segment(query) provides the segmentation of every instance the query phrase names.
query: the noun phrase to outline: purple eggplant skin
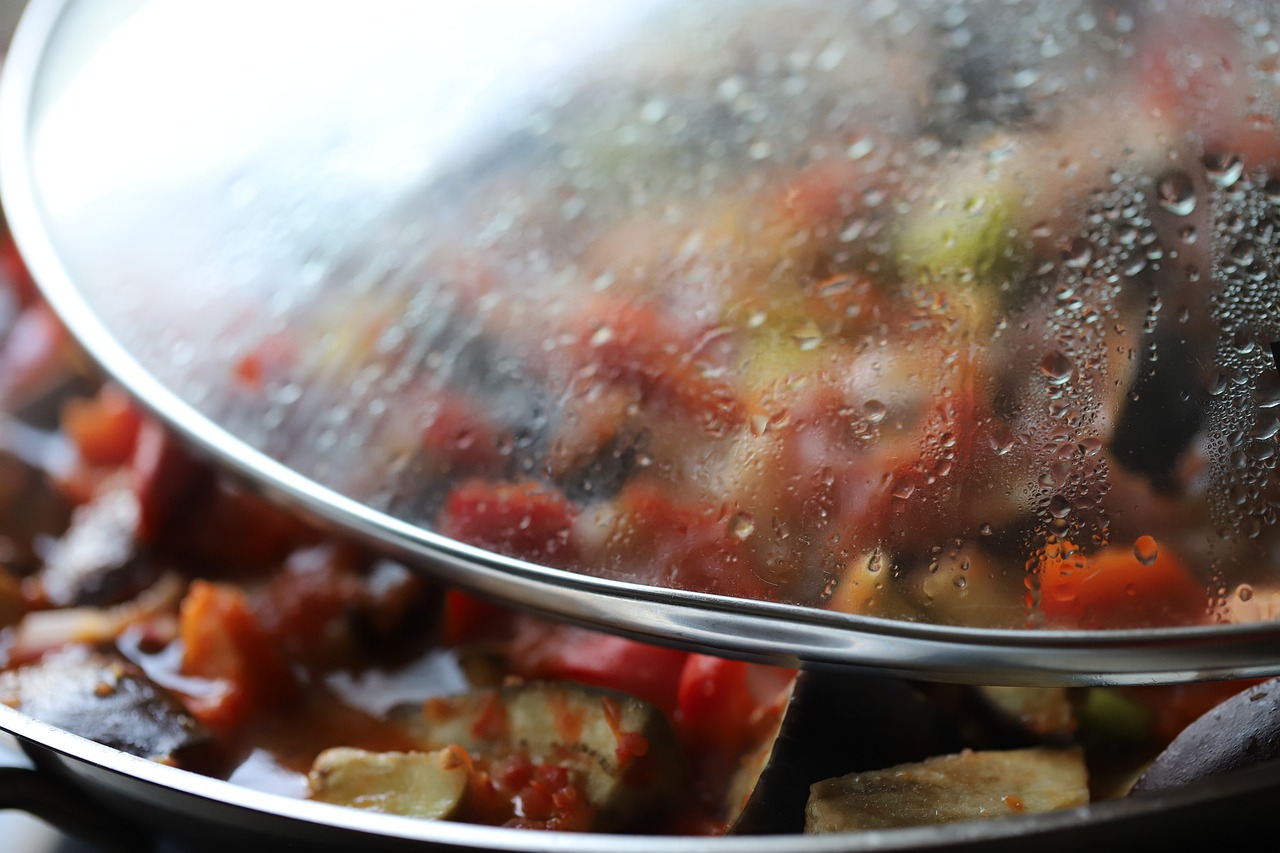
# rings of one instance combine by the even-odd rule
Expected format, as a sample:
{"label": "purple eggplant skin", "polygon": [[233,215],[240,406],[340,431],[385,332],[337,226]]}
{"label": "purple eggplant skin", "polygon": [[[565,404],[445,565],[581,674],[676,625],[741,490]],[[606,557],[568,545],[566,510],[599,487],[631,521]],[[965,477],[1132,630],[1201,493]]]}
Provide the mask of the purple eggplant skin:
{"label": "purple eggplant skin", "polygon": [[954,720],[909,682],[890,678],[808,671],[799,674],[767,760],[730,830],[733,834],[796,833],[803,831],[805,806],[812,783],[852,772],[879,769],[956,751],[970,745]]}
{"label": "purple eggplant skin", "polygon": [[1189,725],[1154,760],[1133,787],[1132,793],[1171,789],[1280,758],[1280,679],[1273,679],[1253,686],[1229,698]]}
{"label": "purple eggplant skin", "polygon": [[217,773],[225,759],[211,734],[169,692],[155,683],[137,666],[109,647],[71,646],[48,655],[39,662],[0,674],[0,701],[47,723],[130,754],[202,772]]}

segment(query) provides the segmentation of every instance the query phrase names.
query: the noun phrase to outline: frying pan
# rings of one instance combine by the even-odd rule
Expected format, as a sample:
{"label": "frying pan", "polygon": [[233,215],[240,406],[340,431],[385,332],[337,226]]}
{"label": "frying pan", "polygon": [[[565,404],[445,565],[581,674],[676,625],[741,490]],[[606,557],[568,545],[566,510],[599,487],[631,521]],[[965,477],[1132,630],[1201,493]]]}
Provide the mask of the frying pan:
{"label": "frying pan", "polygon": [[[157,764],[97,744],[0,706],[0,727],[17,737],[33,763],[34,770],[10,770],[0,780],[0,801],[9,806],[26,808],[114,850],[136,850],[148,836],[171,838],[193,849],[373,850],[540,851],[642,853],[767,853],[827,853],[881,850],[921,851],[1002,850],[1077,850],[1090,844],[1112,849],[1129,844],[1175,850],[1212,841],[1217,846],[1251,837],[1274,801],[1280,766],[1264,765],[1180,789],[1021,819],[821,837],[675,838],[539,833],[413,820],[346,809],[267,794]],[[1182,662],[1181,668],[1203,674],[1213,671],[1210,660]],[[1169,634],[1169,660],[1179,654],[1177,636]],[[1151,637],[1141,637],[1134,647],[1151,643]],[[1031,671],[1028,682],[1046,678]],[[1268,639],[1261,634],[1254,639],[1259,647]]]}
{"label": "frying pan", "polygon": [[[138,758],[67,733],[0,705],[0,727],[17,736],[32,759],[43,795],[32,810],[55,820],[70,813],[77,817],[67,828],[117,849],[136,849],[137,838],[152,834],[197,850],[257,849],[335,851],[504,851],[510,853],[858,853],[862,851],[978,851],[1116,849],[1189,849],[1257,838],[1262,815],[1270,814],[1280,779],[1280,764],[1268,763],[1181,788],[1028,817],[904,829],[814,836],[668,837],[547,833],[408,819],[262,793]],[[24,789],[23,783],[10,781],[0,792]],[[63,805],[49,808],[61,796]]]}

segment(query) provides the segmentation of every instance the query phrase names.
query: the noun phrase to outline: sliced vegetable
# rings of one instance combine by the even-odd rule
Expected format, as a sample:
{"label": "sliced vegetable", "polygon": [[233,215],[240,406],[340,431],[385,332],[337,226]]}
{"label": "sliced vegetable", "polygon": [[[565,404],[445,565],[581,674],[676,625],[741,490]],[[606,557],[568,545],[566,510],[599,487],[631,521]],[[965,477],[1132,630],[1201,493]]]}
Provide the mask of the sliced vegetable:
{"label": "sliced vegetable", "polygon": [[0,674],[0,701],[54,726],[135,755],[170,764],[194,767],[206,773],[217,769],[212,763],[216,750],[209,732],[168,692],[149,679],[142,670],[113,650],[72,644],[44,657],[40,662]]}
{"label": "sliced vegetable", "polygon": [[734,833],[799,832],[804,827],[805,803],[810,786],[839,774],[871,770],[961,749],[967,744],[956,722],[911,685],[898,679],[801,672],[772,731],[761,733],[759,749],[749,755],[731,781],[727,797],[727,818]]}
{"label": "sliced vegetable", "polygon": [[621,693],[565,684],[536,683],[431,700],[416,709],[404,708],[397,716],[409,734],[427,751],[455,745],[474,755],[484,755],[496,759],[516,753],[525,754],[533,765],[556,764],[581,777],[581,788],[596,815],[594,825],[599,829],[635,827],[638,821],[670,810],[678,801],[685,775],[675,735],[665,716],[653,706]]}
{"label": "sliced vegetable", "polygon": [[1000,752],[964,752],[882,770],[851,774],[814,784],[806,810],[805,832],[813,833],[855,831],[1018,816],[1081,806],[1089,801],[1087,774],[1080,749],[1035,748]]}
{"label": "sliced vegetable", "polygon": [[1252,686],[1226,700],[1189,725],[1151,764],[1134,785],[1134,792],[1164,790],[1188,784],[1280,758],[1280,680],[1274,679]]}
{"label": "sliced vegetable", "polygon": [[291,671],[254,614],[243,591],[230,585],[194,581],[181,607],[182,674],[207,681],[205,690],[186,694],[184,702],[200,720],[215,730],[224,731],[237,729],[262,713],[282,708],[297,696],[297,685]]}
{"label": "sliced vegetable", "polygon": [[471,765],[465,753],[455,747],[428,753],[374,752],[344,747],[330,748],[318,756],[308,776],[311,797],[324,802],[419,818],[440,819],[452,817],[459,811],[467,794]]}
{"label": "sliced vegetable", "polygon": [[572,523],[577,511],[568,500],[549,486],[533,482],[495,483],[473,480],[454,489],[447,498],[440,525],[441,532],[458,540],[514,557],[555,566],[572,564],[577,554],[577,544],[572,537]]}
{"label": "sliced vegetable", "polygon": [[669,715],[675,711],[681,676],[688,653],[571,626],[523,616],[517,618],[515,633],[510,642],[507,662],[513,673],[528,679],[568,681],[622,692],[650,703]]}

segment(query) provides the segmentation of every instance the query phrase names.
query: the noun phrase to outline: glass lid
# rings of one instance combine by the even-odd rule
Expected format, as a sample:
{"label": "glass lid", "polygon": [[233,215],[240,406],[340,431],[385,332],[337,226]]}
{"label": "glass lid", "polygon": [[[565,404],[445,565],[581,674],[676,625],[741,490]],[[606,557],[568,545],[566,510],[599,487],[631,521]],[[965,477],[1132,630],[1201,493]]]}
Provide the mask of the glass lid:
{"label": "glass lid", "polygon": [[1280,337],[1280,9],[1270,2],[954,0],[652,0],[613,5],[589,0],[182,4],[35,2],[14,46],[5,81],[0,171],[13,232],[55,308],[106,369],[207,453],[277,497],[480,592],[634,636],[774,661],[865,667],[959,680],[1100,682],[1203,678],[1280,671],[1279,372],[1273,350]]}

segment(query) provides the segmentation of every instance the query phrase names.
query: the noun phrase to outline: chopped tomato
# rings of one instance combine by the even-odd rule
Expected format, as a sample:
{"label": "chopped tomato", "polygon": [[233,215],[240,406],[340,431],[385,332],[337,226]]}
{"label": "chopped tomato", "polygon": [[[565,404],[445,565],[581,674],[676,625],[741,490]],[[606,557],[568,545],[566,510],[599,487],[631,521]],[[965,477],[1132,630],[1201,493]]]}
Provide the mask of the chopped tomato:
{"label": "chopped tomato", "polygon": [[675,723],[683,739],[690,749],[703,753],[715,751],[734,758],[757,740],[763,714],[773,708],[796,674],[793,670],[698,654],[690,654],[681,673]]}
{"label": "chopped tomato", "polygon": [[[1040,580],[1040,607],[1051,626],[1086,629],[1105,629],[1151,627],[1192,623],[1205,616],[1208,601],[1205,586],[1193,578],[1169,547],[1159,547],[1146,563],[1140,561],[1133,547],[1107,546],[1093,555],[1086,555],[1068,541],[1048,543],[1039,562]],[[1154,543],[1139,543],[1138,550],[1155,547]]]}
{"label": "chopped tomato", "polygon": [[514,638],[511,643],[509,663],[514,674],[533,679],[560,679],[617,690],[647,701],[672,716],[676,708],[680,679],[687,653],[576,627],[548,622],[521,614],[518,619]]}
{"label": "chopped tomato", "polygon": [[254,614],[243,591],[237,587],[196,580],[181,604],[180,635],[183,651],[181,670],[184,675],[199,677],[211,682],[211,689],[204,693],[187,695],[186,704],[195,716],[213,729],[224,732],[238,729],[265,711],[281,708],[297,696],[297,684],[284,659]]}
{"label": "chopped tomato", "polygon": [[198,477],[180,497],[187,511],[169,520],[164,534],[166,542],[187,555],[221,571],[231,568],[254,569],[279,563],[295,548],[305,544],[314,538],[314,532],[299,518],[257,496],[208,477]]}
{"label": "chopped tomato", "polygon": [[[1206,154],[1230,154],[1240,157],[1248,167],[1273,166],[1280,161],[1280,146],[1272,116],[1257,104],[1251,70],[1241,51],[1239,39],[1229,19],[1193,14],[1159,16],[1136,42],[1137,91],[1156,117],[1189,127],[1185,136],[1202,138]],[[1274,61],[1267,61],[1267,74],[1275,71]]]}
{"label": "chopped tomato", "polygon": [[658,307],[620,299],[601,298],[596,299],[572,321],[573,340],[566,350],[575,363],[589,370],[595,381],[633,385],[647,399],[689,414],[709,429],[720,431],[741,424],[745,415],[744,407],[731,383],[707,369],[698,353],[696,343],[703,330],[690,334],[679,333],[680,323]]}
{"label": "chopped tomato", "polygon": [[563,568],[575,561],[578,551],[571,533],[575,510],[571,502],[553,487],[532,482],[510,483],[490,483],[474,479],[454,489],[446,500],[440,529],[443,534],[463,542],[513,557]]}
{"label": "chopped tomato", "polygon": [[275,575],[265,591],[256,612],[261,626],[271,642],[291,660],[306,663],[328,662],[343,659],[344,653],[350,652],[348,613],[360,605],[364,596],[364,588],[356,571],[355,555],[350,549],[336,546],[301,550],[290,557],[283,572]]}
{"label": "chopped tomato", "polygon": [[420,404],[427,421],[421,432],[422,449],[432,457],[445,461],[451,470],[457,472],[478,472],[492,470],[500,461],[499,434],[490,417],[474,400],[457,393],[437,392]]}
{"label": "chopped tomato", "polygon": [[693,653],[688,658],[681,672],[675,721],[685,743],[695,750],[735,753],[749,744],[752,732],[751,718],[757,704],[748,684],[749,663]]}
{"label": "chopped tomato", "polygon": [[635,577],[661,585],[763,600],[775,599],[777,593],[756,574],[751,550],[734,534],[732,514],[723,512],[719,507],[678,500],[664,485],[648,481],[635,481],[623,489],[616,502],[616,516],[610,544],[617,553],[626,554]]}
{"label": "chopped tomato", "polygon": [[446,646],[457,646],[485,639],[494,639],[507,633],[515,614],[507,608],[450,587],[445,593],[443,610],[442,641]]}
{"label": "chopped tomato", "polygon": [[181,444],[154,421],[144,420],[139,429],[131,465],[134,484],[140,507],[139,536],[144,540],[154,540],[201,483],[207,481],[208,471],[196,462]]}
{"label": "chopped tomato", "polygon": [[134,453],[142,421],[142,415],[125,393],[115,385],[105,385],[96,396],[89,398],[71,398],[63,405],[60,424],[75,444],[80,456],[89,464],[102,466],[117,466],[127,463]]}

